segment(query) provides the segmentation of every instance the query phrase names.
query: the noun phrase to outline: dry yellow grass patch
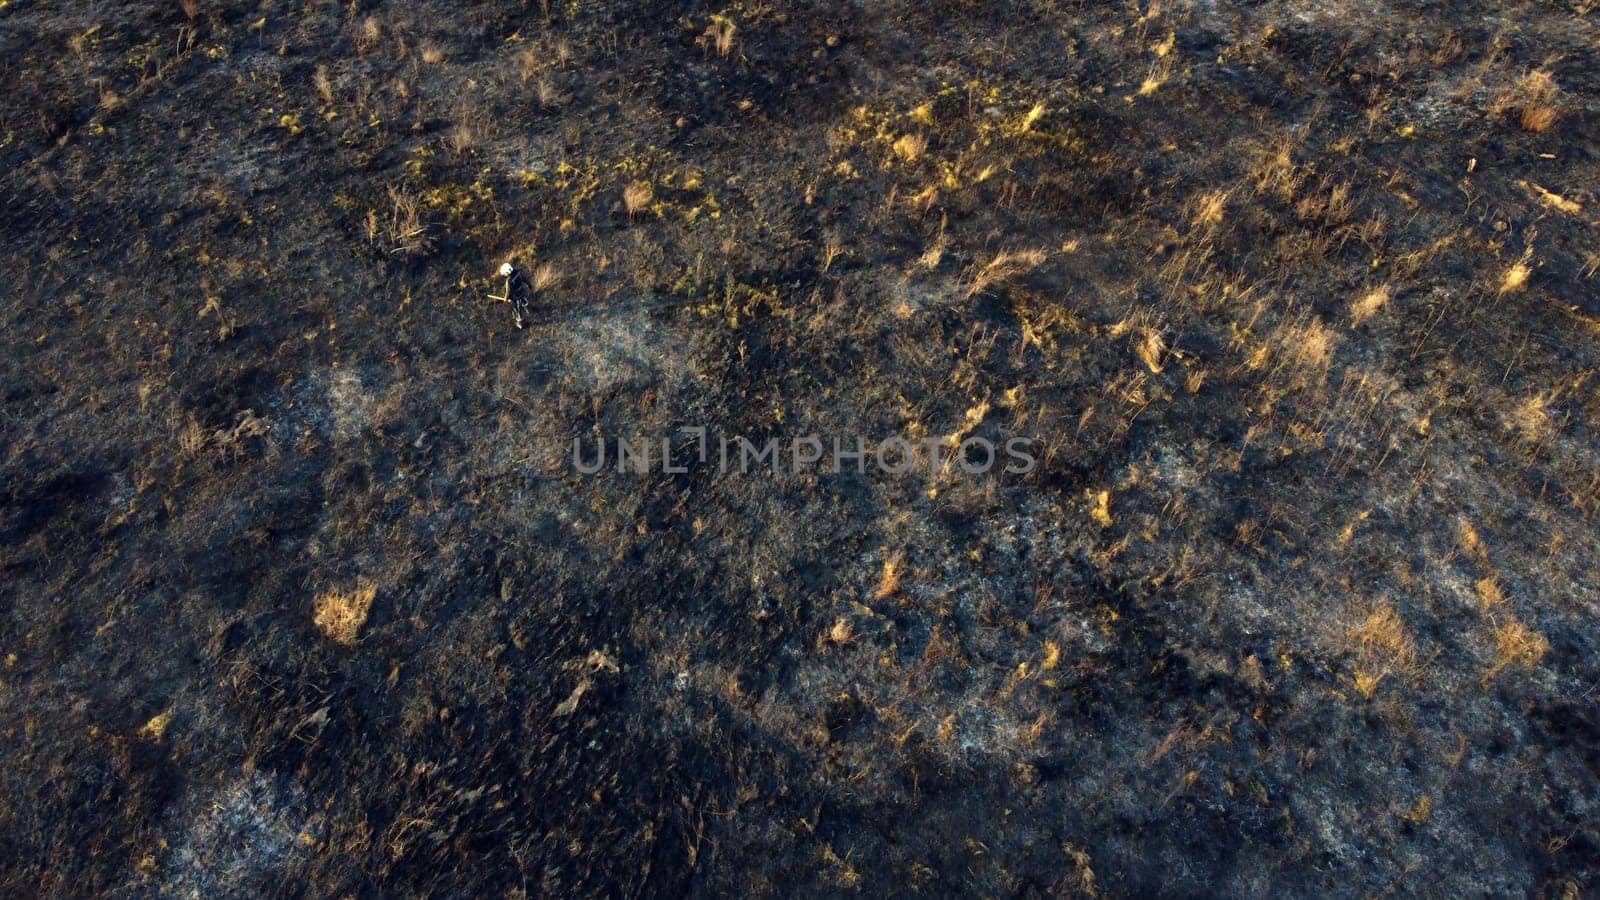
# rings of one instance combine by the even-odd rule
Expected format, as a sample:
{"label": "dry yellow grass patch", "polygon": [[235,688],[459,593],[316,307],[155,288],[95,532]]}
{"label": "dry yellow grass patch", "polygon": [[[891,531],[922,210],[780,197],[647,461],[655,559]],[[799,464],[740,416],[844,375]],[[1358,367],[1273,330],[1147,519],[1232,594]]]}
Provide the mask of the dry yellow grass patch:
{"label": "dry yellow grass patch", "polygon": [[1219,224],[1225,219],[1228,196],[1228,192],[1220,190],[1207,193],[1201,196],[1195,201],[1193,214],[1191,218],[1192,223],[1197,226],[1209,226]]}
{"label": "dry yellow grass patch", "polygon": [[892,149],[896,156],[902,160],[908,162],[914,161],[925,152],[927,145],[927,139],[919,134],[908,134],[902,136],[893,143]]}
{"label": "dry yellow grass patch", "polygon": [[1374,608],[1362,622],[1351,630],[1351,636],[1360,647],[1380,649],[1397,658],[1409,658],[1414,652],[1403,622],[1394,608],[1388,605],[1382,605]]}
{"label": "dry yellow grass patch", "polygon": [[1377,673],[1358,668],[1353,677],[1353,685],[1361,695],[1369,699],[1375,695],[1382,679],[1388,673]]}
{"label": "dry yellow grass patch", "polygon": [[1528,398],[1517,404],[1509,415],[1507,424],[1510,429],[1516,432],[1526,441],[1532,444],[1539,444],[1555,435],[1556,425],[1546,408],[1555,398],[1546,392]]}
{"label": "dry yellow grass patch", "polygon": [[1171,72],[1171,62],[1164,60],[1153,67],[1141,84],[1137,92],[1137,96],[1150,96],[1160,89],[1166,83]]}
{"label": "dry yellow grass patch", "polygon": [[1555,123],[1559,114],[1557,109],[1552,106],[1535,105],[1524,108],[1519,119],[1519,123],[1523,129],[1532,132],[1543,132],[1547,130]]}
{"label": "dry yellow grass patch", "polygon": [[1519,260],[1505,271],[1500,282],[1499,293],[1506,294],[1522,290],[1526,285],[1532,271],[1525,260]]}
{"label": "dry yellow grass patch", "polygon": [[1358,658],[1354,679],[1356,690],[1368,699],[1374,696],[1382,680],[1389,675],[1414,668],[1416,661],[1415,647],[1403,621],[1393,607],[1385,604],[1376,607],[1357,625],[1350,630],[1350,637],[1356,646]]}
{"label": "dry yellow grass patch", "polygon": [[1486,610],[1505,603],[1506,599],[1504,592],[1499,583],[1497,578],[1493,576],[1487,576],[1475,582],[1475,589],[1479,599],[1481,607]]}
{"label": "dry yellow grass patch", "polygon": [[1496,661],[1490,672],[1490,676],[1510,667],[1531,667],[1537,664],[1549,650],[1548,641],[1541,635],[1516,620],[1511,620],[1499,626],[1495,631],[1496,647]]}
{"label": "dry yellow grass patch", "polygon": [[855,635],[853,625],[849,619],[841,617],[834,622],[825,635],[825,641],[830,644],[841,646],[847,645],[853,642]]}
{"label": "dry yellow grass patch", "polygon": [[1163,370],[1162,357],[1166,347],[1164,339],[1160,333],[1154,329],[1143,329],[1142,337],[1136,348],[1138,356],[1152,373],[1158,374]]}
{"label": "dry yellow grass patch", "polygon": [[1430,820],[1433,812],[1433,801],[1429,795],[1422,795],[1414,806],[1402,816],[1404,820],[1418,825],[1424,824]]}
{"label": "dry yellow grass patch", "polygon": [[1256,194],[1272,193],[1287,201],[1292,199],[1299,188],[1302,178],[1293,157],[1293,142],[1287,138],[1276,142],[1262,152],[1250,174]]}
{"label": "dry yellow grass patch", "polygon": [[1554,102],[1561,91],[1548,72],[1534,71],[1525,76],[1517,86],[1515,92],[1520,101],[1519,124],[1525,131],[1541,133],[1553,126],[1559,116],[1559,110]]}
{"label": "dry yellow grass patch", "polygon": [[714,14],[710,24],[700,38],[699,42],[702,47],[713,48],[720,57],[728,57],[733,49],[737,26],[733,20],[721,14]]}
{"label": "dry yellow grass patch", "polygon": [[1561,90],[1549,73],[1543,70],[1535,70],[1522,77],[1516,84],[1499,91],[1488,109],[1490,116],[1499,117],[1514,112],[1516,124],[1524,130],[1536,133],[1545,132],[1553,126],[1560,116],[1558,100]]}
{"label": "dry yellow grass patch", "polygon": [[944,437],[942,442],[945,447],[956,447],[974,429],[980,426],[992,408],[992,404],[989,400],[985,399],[971,406],[964,414],[962,420],[950,434]]}
{"label": "dry yellow grass patch", "polygon": [[1536,183],[1520,180],[1516,183],[1543,205],[1571,215],[1579,215],[1582,211],[1582,203],[1569,199],[1553,192]]}
{"label": "dry yellow grass patch", "polygon": [[355,39],[355,47],[358,54],[363,55],[376,48],[383,35],[383,29],[377,17],[369,16],[360,23]]}
{"label": "dry yellow grass patch", "polygon": [[1109,507],[1111,493],[1108,489],[1098,491],[1089,491],[1088,496],[1090,503],[1090,517],[1101,528],[1109,527],[1113,522]]}
{"label": "dry yellow grass patch", "polygon": [[1062,654],[1062,648],[1057,642],[1048,640],[1044,642],[1045,656],[1041,664],[1041,669],[1048,671],[1054,669],[1059,665]]}
{"label": "dry yellow grass patch", "polygon": [[1464,550],[1474,558],[1483,561],[1487,561],[1488,555],[1486,546],[1478,532],[1470,522],[1464,519],[1459,522],[1458,531],[1459,542]]}
{"label": "dry yellow grass patch", "polygon": [[367,619],[376,594],[376,588],[372,586],[361,586],[349,591],[330,590],[319,595],[314,602],[314,624],[329,638],[343,645],[353,645]]}
{"label": "dry yellow grass patch", "polygon": [[901,556],[895,555],[886,559],[884,565],[879,584],[874,594],[875,599],[882,600],[892,596],[897,593],[901,585],[903,561]]}
{"label": "dry yellow grass patch", "polygon": [[1392,291],[1389,285],[1385,284],[1367,292],[1351,304],[1350,313],[1353,325],[1359,325],[1369,319],[1389,303],[1392,298]]}
{"label": "dry yellow grass patch", "polygon": [[172,710],[167,710],[153,717],[140,728],[138,733],[140,737],[148,740],[158,742],[162,741],[171,723],[173,716]]}
{"label": "dry yellow grass patch", "polygon": [[636,180],[625,187],[622,196],[626,212],[630,217],[647,208],[654,199],[653,185],[648,180]]}

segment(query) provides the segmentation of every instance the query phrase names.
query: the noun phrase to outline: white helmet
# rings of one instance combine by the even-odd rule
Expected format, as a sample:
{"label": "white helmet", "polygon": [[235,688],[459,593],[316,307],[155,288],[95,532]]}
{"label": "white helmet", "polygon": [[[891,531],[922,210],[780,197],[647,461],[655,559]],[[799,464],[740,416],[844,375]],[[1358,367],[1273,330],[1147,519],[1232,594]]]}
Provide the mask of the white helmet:
{"label": "white helmet", "polygon": [[510,261],[503,263],[499,270],[499,275],[503,277],[508,277],[514,272],[514,267]]}

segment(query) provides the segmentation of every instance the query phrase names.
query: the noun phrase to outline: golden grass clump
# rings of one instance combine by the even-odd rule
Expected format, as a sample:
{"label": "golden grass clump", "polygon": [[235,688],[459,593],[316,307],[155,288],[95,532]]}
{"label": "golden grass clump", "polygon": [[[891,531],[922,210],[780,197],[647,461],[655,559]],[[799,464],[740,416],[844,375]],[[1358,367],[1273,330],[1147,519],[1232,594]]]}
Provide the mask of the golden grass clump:
{"label": "golden grass clump", "polygon": [[1539,444],[1555,435],[1557,428],[1546,407],[1555,399],[1548,394],[1542,393],[1527,398],[1515,405],[1508,417],[1507,427],[1518,434],[1529,444]]}
{"label": "golden grass clump", "polygon": [[1391,288],[1385,284],[1367,292],[1351,304],[1350,313],[1353,325],[1359,325],[1369,319],[1389,303],[1392,298]]}
{"label": "golden grass clump", "polygon": [[155,742],[163,741],[173,718],[172,710],[167,710],[151,718],[140,728],[138,733],[141,738]]}
{"label": "golden grass clump", "polygon": [[1507,294],[1517,292],[1525,288],[1532,271],[1525,260],[1519,260],[1505,271],[1500,282],[1499,294]]}
{"label": "golden grass clump", "polygon": [[1373,609],[1364,620],[1351,631],[1351,636],[1361,647],[1380,649],[1397,658],[1410,658],[1413,650],[1402,619],[1391,605],[1382,605]]}
{"label": "golden grass clump", "polygon": [[1511,667],[1533,667],[1545,656],[1549,649],[1548,640],[1517,620],[1510,620],[1498,627],[1495,632],[1496,648],[1496,661],[1490,673],[1492,675]]}
{"label": "golden grass clump", "polygon": [[1392,673],[1412,669],[1417,661],[1415,647],[1402,619],[1392,606],[1386,604],[1374,607],[1362,621],[1350,630],[1349,636],[1356,646],[1358,658],[1354,679],[1356,690],[1369,699],[1374,696],[1382,680]]}
{"label": "golden grass clump", "polygon": [[886,558],[879,584],[873,596],[878,600],[883,600],[896,594],[900,588],[902,577],[903,558],[897,555]]}
{"label": "golden grass clump", "polygon": [[367,584],[349,591],[329,590],[317,596],[314,602],[313,622],[325,636],[343,645],[353,645],[367,619],[376,594],[376,588]]}
{"label": "golden grass clump", "polygon": [[853,642],[855,638],[854,626],[848,618],[840,617],[831,625],[825,636],[825,642],[837,646],[845,646]]}
{"label": "golden grass clump", "polygon": [[1478,580],[1475,584],[1475,589],[1482,608],[1487,610],[1505,603],[1507,598],[1497,578],[1491,575]]}
{"label": "golden grass clump", "polygon": [[1250,173],[1256,194],[1274,194],[1286,201],[1292,200],[1298,190],[1303,178],[1293,156],[1293,143],[1287,140],[1280,140],[1270,147],[1263,150]]}
{"label": "golden grass clump", "polygon": [[1148,328],[1142,330],[1141,338],[1136,346],[1137,355],[1152,373],[1157,374],[1161,373],[1163,369],[1162,360],[1163,355],[1166,350],[1166,343],[1160,332],[1154,329]]}
{"label": "golden grass clump", "polygon": [[697,44],[708,51],[714,49],[718,56],[724,58],[730,55],[733,49],[737,26],[732,19],[720,14],[714,14],[711,18],[711,22],[697,40]]}
{"label": "golden grass clump", "polygon": [[637,180],[626,186],[622,195],[625,208],[630,217],[649,207],[654,198],[653,185],[647,180]]}
{"label": "golden grass clump", "polygon": [[1481,536],[1471,522],[1464,519],[1458,523],[1458,535],[1461,546],[1472,557],[1481,561],[1488,562],[1488,550]]}
{"label": "golden grass clump", "polygon": [[1113,519],[1110,512],[1110,505],[1111,491],[1102,489],[1098,491],[1089,491],[1088,496],[1090,503],[1090,517],[1099,528],[1106,528],[1113,524]]}
{"label": "golden grass clump", "polygon": [[1225,218],[1229,192],[1221,190],[1205,193],[1194,202],[1194,211],[1191,220],[1194,225],[1203,227],[1220,224]]}
{"label": "golden grass clump", "polygon": [[1540,134],[1550,129],[1559,117],[1560,113],[1555,101],[1561,90],[1547,71],[1538,70],[1531,72],[1520,81],[1513,92],[1518,106],[1518,124],[1523,130]]}
{"label": "golden grass clump", "polygon": [[902,160],[908,162],[914,161],[925,152],[927,145],[927,139],[921,134],[906,134],[897,139],[892,145],[892,149],[896,156]]}

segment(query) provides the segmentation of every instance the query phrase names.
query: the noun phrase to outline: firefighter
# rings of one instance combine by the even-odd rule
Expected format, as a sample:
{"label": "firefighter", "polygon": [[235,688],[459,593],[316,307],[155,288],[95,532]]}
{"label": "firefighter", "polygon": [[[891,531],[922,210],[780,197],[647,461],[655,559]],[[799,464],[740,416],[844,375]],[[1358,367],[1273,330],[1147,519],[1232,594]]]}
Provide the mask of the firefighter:
{"label": "firefighter", "polygon": [[516,328],[523,328],[529,315],[532,295],[532,287],[525,273],[508,261],[499,268],[499,275],[507,280],[503,299],[511,305]]}

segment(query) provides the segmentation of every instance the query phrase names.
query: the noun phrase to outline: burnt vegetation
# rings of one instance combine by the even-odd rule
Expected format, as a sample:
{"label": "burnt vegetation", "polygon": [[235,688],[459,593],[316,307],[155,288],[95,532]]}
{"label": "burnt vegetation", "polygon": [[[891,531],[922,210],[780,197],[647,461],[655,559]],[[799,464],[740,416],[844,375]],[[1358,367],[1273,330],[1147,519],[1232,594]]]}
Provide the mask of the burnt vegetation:
{"label": "burnt vegetation", "polygon": [[[1600,29],[1590,0],[1527,3],[627,2],[143,2],[116,6],[0,0],[0,334],[0,885],[9,894],[356,895],[825,894],[1589,894],[1600,877],[1600,590],[1600,392]],[[787,474],[573,472],[572,438],[658,438],[698,424],[724,435],[1035,439],[1040,463],[1032,473]],[[526,329],[497,301],[502,262],[523,266],[536,297]]]}

